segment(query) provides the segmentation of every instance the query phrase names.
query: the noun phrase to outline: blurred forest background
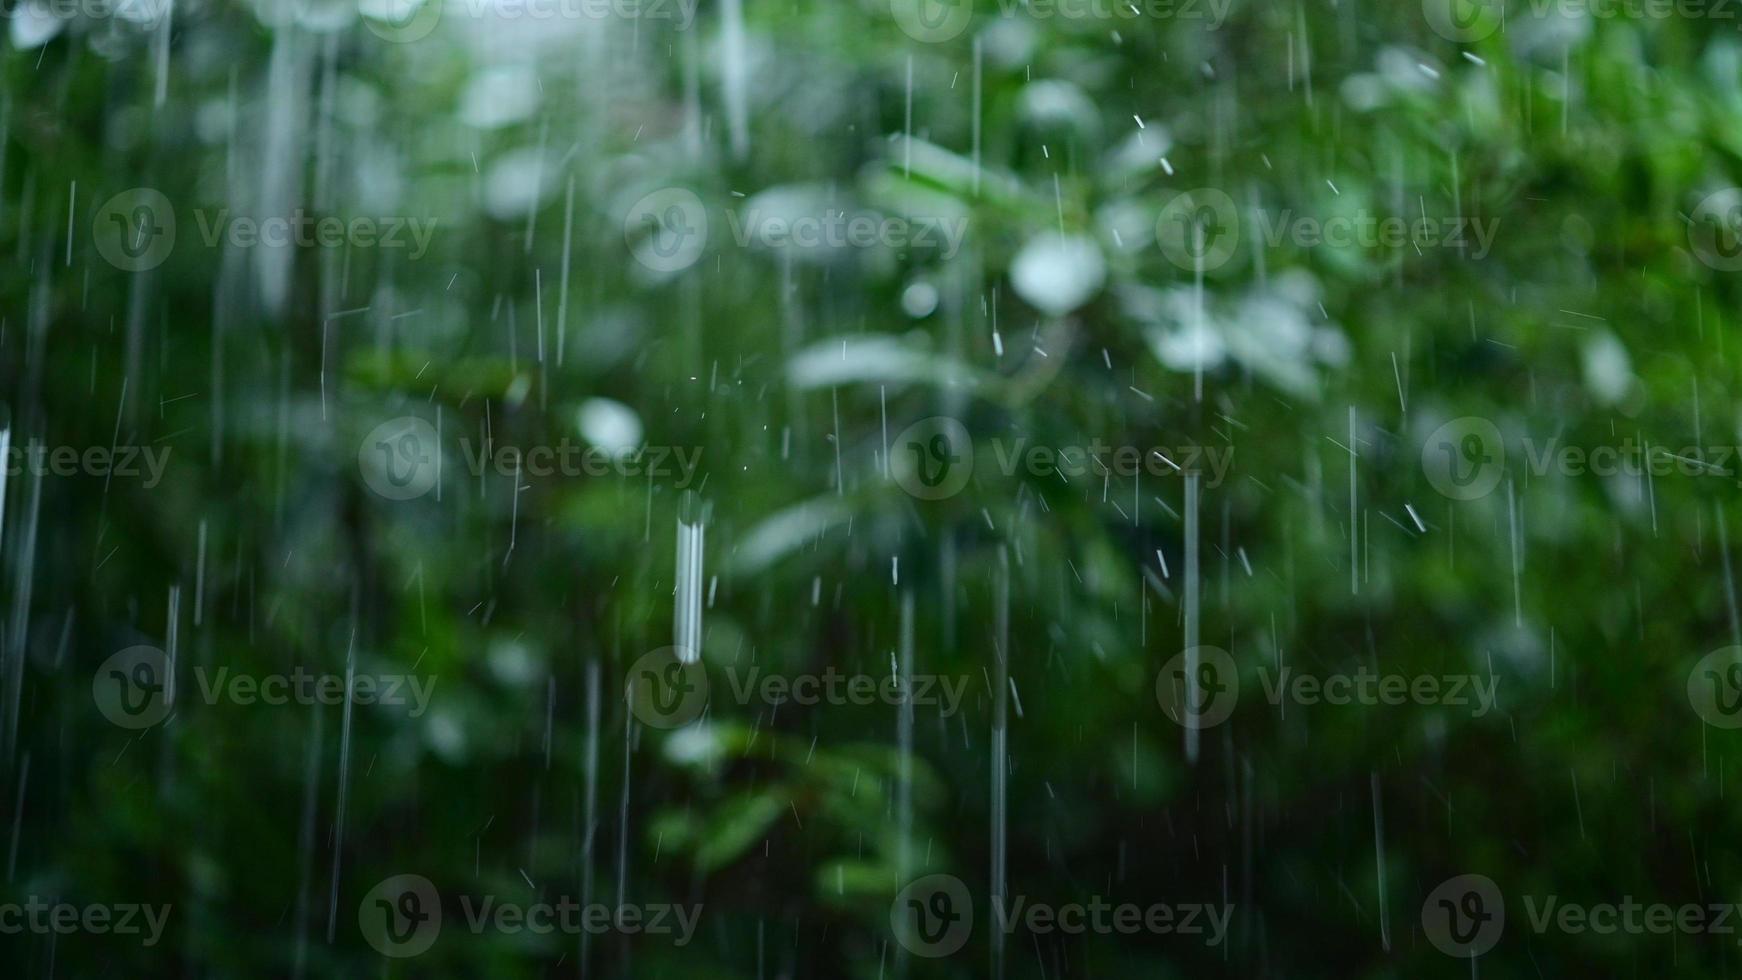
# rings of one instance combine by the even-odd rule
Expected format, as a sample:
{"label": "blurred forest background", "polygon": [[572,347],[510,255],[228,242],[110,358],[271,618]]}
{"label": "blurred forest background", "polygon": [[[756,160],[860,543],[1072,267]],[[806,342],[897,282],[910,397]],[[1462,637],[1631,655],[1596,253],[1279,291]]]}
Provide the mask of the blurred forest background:
{"label": "blurred forest background", "polygon": [[[1532,470],[1529,444],[1727,447],[1742,441],[1733,320],[1741,290],[1721,215],[1742,172],[1742,34],[1723,16],[1625,17],[1523,4],[1485,33],[1482,7],[1330,2],[1140,5],[1139,16],[1055,13],[974,0],[969,22],[906,0],[712,0],[543,18],[483,0],[428,6],[144,0],[103,11],[86,4],[9,7],[0,125],[0,394],[12,446],[145,447],[168,454],[160,480],[10,470],[0,523],[2,899],[172,904],[160,943],[113,935],[0,934],[16,976],[1289,976],[1735,975],[1742,958],[1733,936],[1536,933],[1511,900],[1736,902],[1734,735],[1689,706],[1690,669],[1738,638],[1727,525],[1742,533],[1736,462],[1670,475]],[[1232,903],[1226,941],[1148,934],[997,934],[986,915],[994,892],[1041,902]],[[703,905],[694,939],[466,930],[455,896]],[[1262,672],[1285,664],[1316,674],[1479,675],[1496,683],[1496,708],[1269,704]],[[204,699],[191,670],[433,678],[428,709]],[[728,669],[794,675],[923,673],[966,683],[960,709],[733,699]],[[1486,874],[1509,898],[1507,935],[1475,964],[1444,955],[1423,933],[1422,903],[1442,880]],[[1229,651],[1241,680],[1232,717],[1190,737],[1158,704],[1157,677],[1189,638]],[[936,872],[966,883],[979,921],[958,954],[911,957],[891,933],[891,902],[909,880]],[[674,730],[640,723],[623,694],[638,657],[695,641],[713,689],[702,719]],[[1225,478],[1000,465],[1015,445],[1201,448],[1229,454]],[[415,958],[385,957],[357,925],[366,894],[401,873],[440,888],[447,927]],[[565,445],[673,448],[666,472],[543,477],[466,462],[482,446]],[[176,672],[174,713],[141,730],[110,723],[92,691],[118,651],[163,649]],[[1437,491],[1422,450],[1444,423],[1489,420],[1507,447],[1503,480],[1473,500]],[[428,247],[264,245],[213,227],[296,212],[425,228]],[[835,210],[964,231],[962,238],[804,246],[746,238],[747,222]],[[954,495],[908,493],[890,438],[939,415],[972,437],[973,475]],[[372,432],[410,417],[432,426],[443,468],[433,491],[391,500],[371,483]],[[1468,222],[1468,240],[1323,244],[1277,223],[1371,214]],[[1230,252],[1169,240],[1170,213],[1214,214],[1215,190],[1234,205]],[[110,209],[171,248],[103,252]],[[700,252],[673,255],[661,231],[701,217]]]}

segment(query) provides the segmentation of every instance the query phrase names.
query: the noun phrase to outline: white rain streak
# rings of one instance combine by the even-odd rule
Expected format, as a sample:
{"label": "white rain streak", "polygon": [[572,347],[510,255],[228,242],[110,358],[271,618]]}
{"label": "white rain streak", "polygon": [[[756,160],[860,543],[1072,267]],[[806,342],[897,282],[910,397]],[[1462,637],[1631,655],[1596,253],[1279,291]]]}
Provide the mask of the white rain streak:
{"label": "white rain streak", "polygon": [[705,527],[700,516],[693,525],[679,517],[676,550],[676,579],[674,605],[673,644],[678,648],[680,657],[686,663],[694,663],[700,659],[702,611],[701,607]]}
{"label": "white rain streak", "polygon": [[36,467],[30,487],[29,500],[23,519],[22,536],[16,549],[13,579],[13,602],[10,619],[11,629],[5,652],[4,755],[9,765],[16,756],[19,715],[25,652],[33,585],[37,528],[41,500],[42,470]]}
{"label": "white rain streak", "polygon": [[337,799],[332,838],[332,854],[327,941],[329,945],[334,942],[339,906],[338,894],[340,882],[341,861],[344,847],[345,820],[347,807],[355,659],[355,627],[351,632],[347,655],[337,792]]}
{"label": "white rain streak", "polygon": [[[1198,668],[1199,616],[1199,534],[1198,519],[1200,474],[1193,472],[1185,476],[1184,584],[1185,596],[1184,629],[1186,688],[1185,718],[1191,719],[1200,703]],[[1189,763],[1195,765],[1199,751],[1199,734],[1196,724],[1186,724],[1184,728],[1184,749]]]}
{"label": "white rain streak", "polygon": [[[1008,704],[1011,687],[1009,680],[1009,630],[1010,566],[1008,549],[1000,547],[997,571],[996,641],[993,652],[995,673],[993,682],[994,714],[991,736],[990,901],[995,907],[1002,906],[1008,895],[1007,871],[1008,771]],[[1003,932],[993,917],[990,933],[994,976],[1002,978],[1004,958]]]}

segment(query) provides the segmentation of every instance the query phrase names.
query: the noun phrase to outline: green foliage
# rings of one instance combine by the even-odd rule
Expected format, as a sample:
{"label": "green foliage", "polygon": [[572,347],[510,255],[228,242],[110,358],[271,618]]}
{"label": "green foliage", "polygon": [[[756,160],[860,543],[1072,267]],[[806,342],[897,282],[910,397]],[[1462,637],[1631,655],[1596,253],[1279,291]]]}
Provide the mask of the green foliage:
{"label": "green foliage", "polygon": [[[1606,476],[1531,465],[1548,447],[1742,445],[1732,319],[1739,281],[1696,254],[1697,207],[1742,168],[1742,44],[1717,21],[1515,17],[1504,32],[1464,45],[1436,36],[1418,5],[1235,4],[1227,21],[1042,19],[980,2],[972,30],[939,44],[917,42],[868,2],[746,5],[742,63],[730,54],[729,4],[703,4],[695,26],[590,20],[480,28],[452,9],[426,40],[384,42],[348,9],[178,5],[162,61],[150,32],[110,19],[77,19],[45,44],[6,50],[0,174],[0,389],[17,445],[168,447],[163,483],[13,474],[5,485],[0,607],[19,708],[0,795],[15,851],[0,899],[171,903],[170,928],[155,948],[121,936],[0,935],[22,975],[377,975],[977,976],[994,970],[993,841],[1004,832],[1009,892],[1034,902],[1233,903],[1224,945],[1175,934],[1010,935],[1004,975],[1452,976],[1468,971],[1424,937],[1422,900],[1452,875],[1487,874],[1509,898],[1506,937],[1479,962],[1485,977],[1626,972],[1724,976],[1737,962],[1728,937],[1533,932],[1519,895],[1592,903],[1732,901],[1725,781],[1734,738],[1689,708],[1689,670],[1736,637],[1730,549],[1738,471]],[[1234,656],[1241,700],[1193,759],[1157,697],[1158,672],[1186,645],[1186,479],[1025,466],[1028,447],[1197,448],[1228,463],[1198,501],[1201,640]],[[674,640],[675,542],[680,521],[704,524],[701,660],[711,691],[701,722],[666,732],[631,717],[622,694],[636,660]],[[460,896],[702,904],[694,940],[468,930]],[[912,672],[962,681],[960,712],[916,707],[908,755],[891,704],[777,704],[732,694],[743,674],[891,676],[911,634]],[[430,250],[208,245],[201,222],[295,207],[323,216],[435,220]],[[200,697],[193,670],[411,676],[434,681],[427,712],[386,705],[270,705]],[[1476,675],[1497,683],[1498,706],[1272,704],[1263,695],[1282,667],[1310,674]],[[807,250],[738,242],[744,223],[781,209],[844,209],[966,228],[960,249],[907,244]],[[695,473],[530,476],[495,450],[603,443],[586,412],[604,399],[632,410],[639,445],[699,452]],[[93,708],[92,677],[116,650],[173,638],[182,693],[171,720],[136,732]],[[890,931],[891,899],[930,872],[962,878],[980,915],[966,949],[936,961],[904,956]],[[442,893],[442,938],[414,960],[383,958],[357,928],[363,895],[397,873],[427,876]],[[156,270],[117,270],[93,245],[99,204],[134,185],[161,189],[178,213],[177,246]],[[441,496],[384,500],[358,462],[377,426],[408,415],[441,427]],[[891,477],[893,435],[942,414],[972,434],[974,477],[961,494],[920,500]],[[691,189],[708,209],[708,247],[690,268],[659,272],[633,258],[632,205],[663,186]],[[1505,479],[1475,501],[1436,493],[1421,457],[1442,422],[1491,419],[1506,443]],[[1211,188],[1235,202],[1241,246],[1203,273],[1170,260],[1156,224],[1182,192]],[[1300,240],[1282,221],[1455,218],[1492,240],[1332,246]],[[1036,285],[1018,270],[1056,271],[1085,242],[1102,266]],[[994,809],[998,705],[1008,712],[1005,810]],[[732,133],[736,69],[745,73],[741,146]]]}

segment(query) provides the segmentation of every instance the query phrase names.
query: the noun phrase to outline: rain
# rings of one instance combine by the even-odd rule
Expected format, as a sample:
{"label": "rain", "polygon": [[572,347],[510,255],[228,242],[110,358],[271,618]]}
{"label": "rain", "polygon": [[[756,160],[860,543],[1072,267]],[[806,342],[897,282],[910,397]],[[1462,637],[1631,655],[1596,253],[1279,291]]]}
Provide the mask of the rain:
{"label": "rain", "polygon": [[1298,0],[128,0],[16,0],[0,10],[0,580],[0,956],[9,976],[953,978],[1735,975],[1742,878],[1730,872],[1731,750],[1742,752],[1742,627],[1727,511],[1742,500],[1742,376],[1728,361],[1742,288],[1742,36],[1727,4],[1705,0]]}

